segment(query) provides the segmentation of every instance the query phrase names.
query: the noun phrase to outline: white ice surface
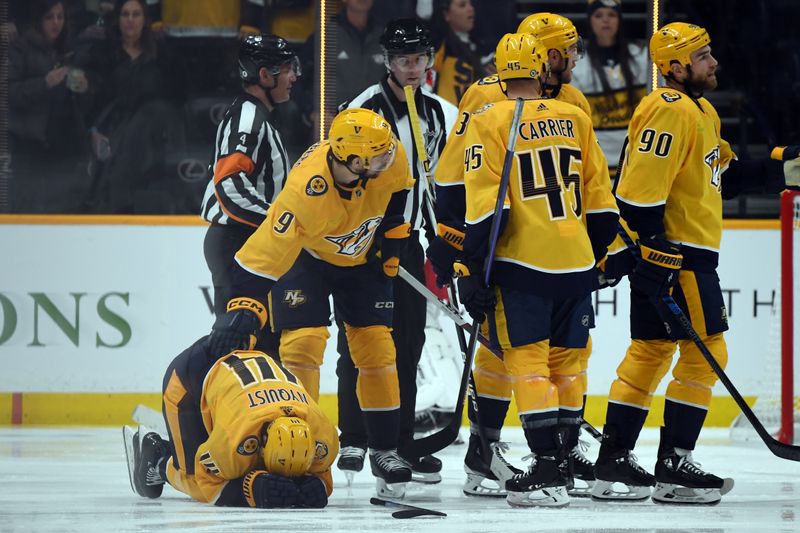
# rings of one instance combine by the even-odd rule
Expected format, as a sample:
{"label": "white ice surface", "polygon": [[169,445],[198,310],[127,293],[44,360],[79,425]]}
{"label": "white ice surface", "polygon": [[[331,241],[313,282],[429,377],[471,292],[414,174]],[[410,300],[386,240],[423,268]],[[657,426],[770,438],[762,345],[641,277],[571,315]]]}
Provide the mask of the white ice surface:
{"label": "white ice surface", "polygon": [[[327,509],[315,511],[292,510],[284,511],[218,508],[192,501],[168,486],[158,500],[147,500],[134,495],[129,486],[120,429],[114,428],[1,428],[0,433],[0,532],[57,531],[61,532],[186,531],[211,532],[218,531],[313,532],[400,531],[504,533],[514,531],[624,532],[671,532],[680,531],[725,532],[800,531],[800,464],[775,458],[761,443],[730,444],[726,431],[705,429],[695,456],[708,471],[735,478],[736,486],[719,505],[710,507],[664,506],[647,502],[609,504],[574,498],[567,509],[511,509],[503,499],[467,498],[461,492],[464,445],[455,445],[438,454],[444,460],[443,483],[431,486],[410,485],[407,502],[447,512],[447,518],[393,519],[391,509],[369,505],[369,499],[374,493],[374,481],[367,468],[356,476],[353,488],[346,488],[343,475],[336,469],[334,476],[337,486]],[[652,471],[657,445],[657,432],[647,429],[642,434],[637,452],[641,464]],[[504,437],[512,443],[509,457],[518,464],[527,451],[519,428],[504,429]],[[596,457],[597,446],[594,442],[587,456]]]}

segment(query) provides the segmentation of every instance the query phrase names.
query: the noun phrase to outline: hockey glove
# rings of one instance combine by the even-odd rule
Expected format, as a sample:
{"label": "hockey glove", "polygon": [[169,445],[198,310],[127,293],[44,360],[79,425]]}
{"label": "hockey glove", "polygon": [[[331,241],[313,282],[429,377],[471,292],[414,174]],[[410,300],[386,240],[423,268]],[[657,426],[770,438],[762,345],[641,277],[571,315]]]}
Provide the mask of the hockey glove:
{"label": "hockey glove", "polygon": [[677,283],[683,257],[678,247],[668,241],[661,235],[639,240],[639,247],[642,259],[637,263],[629,277],[631,289],[639,293],[652,298],[659,298],[669,294],[672,288]]}
{"label": "hockey glove", "polygon": [[228,302],[226,314],[218,315],[213,325],[209,340],[209,348],[213,357],[221,357],[235,350],[248,349],[250,345],[250,336],[254,334],[266,324],[268,314],[265,306],[256,300],[242,297],[232,299]]}
{"label": "hockey glove", "polygon": [[789,188],[796,189],[800,188],[800,145],[793,145],[795,146],[775,147],[771,153],[771,159],[783,161],[783,169],[785,185]]}
{"label": "hockey glove", "polygon": [[437,231],[437,235],[426,250],[426,254],[430,261],[436,277],[436,286],[443,287],[450,285],[454,274],[453,265],[459,253],[463,250],[464,232],[450,227],[443,224],[438,224]]}
{"label": "hockey glove", "polygon": [[380,253],[383,272],[386,277],[391,278],[395,278],[399,270],[400,257],[407,245],[410,234],[410,224],[404,220],[402,216],[387,217],[380,226],[383,231],[383,237],[380,248]]}
{"label": "hockey glove", "polygon": [[294,506],[298,499],[298,489],[293,480],[286,477],[258,470],[254,470],[246,475],[243,480],[242,488],[245,499],[250,507],[261,508],[286,508]]}
{"label": "hockey glove", "polygon": [[465,265],[461,263],[455,263],[454,268],[458,281],[458,290],[463,304],[471,317],[479,323],[484,321],[488,313],[492,312],[496,304],[496,298],[493,288],[485,286],[483,277],[479,268],[475,268],[476,274],[471,274],[470,269]]}
{"label": "hockey glove", "polygon": [[316,476],[310,475],[306,475],[299,478],[295,478],[294,481],[298,491],[298,495],[296,503],[296,507],[315,508],[323,508],[327,506],[328,498],[326,488],[322,480]]}

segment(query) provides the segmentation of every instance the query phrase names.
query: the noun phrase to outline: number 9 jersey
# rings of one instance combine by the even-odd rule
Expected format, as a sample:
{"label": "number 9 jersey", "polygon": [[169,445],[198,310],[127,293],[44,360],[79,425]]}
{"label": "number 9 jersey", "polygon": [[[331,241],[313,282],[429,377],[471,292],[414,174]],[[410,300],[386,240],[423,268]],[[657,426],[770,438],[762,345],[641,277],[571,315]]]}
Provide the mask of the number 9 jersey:
{"label": "number 9 jersey", "polygon": [[[564,298],[588,294],[592,290],[596,261],[605,256],[607,245],[612,241],[618,216],[616,203],[612,194],[606,160],[599,146],[589,116],[576,106],[552,99],[526,100],[517,136],[517,143],[511,167],[505,209],[509,209],[507,224],[498,240],[492,274],[496,284],[550,297]],[[515,102],[508,100],[489,105],[474,113],[466,135],[465,170],[467,240],[464,251],[470,256],[470,234],[483,234],[479,229],[491,220],[495,208],[508,135]]]}
{"label": "number 9 jersey", "polygon": [[638,235],[647,236],[665,234],[667,239],[680,245],[684,256],[683,267],[690,270],[712,271],[717,267],[722,230],[722,175],[735,155],[728,144],[720,136],[720,120],[713,106],[705,98],[693,99],[670,88],[659,88],[643,99],[634,113],[629,126],[625,157],[619,174],[616,192],[622,217]]}

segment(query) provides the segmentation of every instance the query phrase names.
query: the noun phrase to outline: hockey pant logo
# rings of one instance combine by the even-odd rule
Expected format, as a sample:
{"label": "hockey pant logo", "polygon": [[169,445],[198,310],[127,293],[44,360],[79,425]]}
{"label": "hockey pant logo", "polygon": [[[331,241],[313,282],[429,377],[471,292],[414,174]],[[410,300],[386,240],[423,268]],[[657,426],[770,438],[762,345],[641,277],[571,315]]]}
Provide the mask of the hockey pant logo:
{"label": "hockey pant logo", "polygon": [[288,305],[291,308],[296,308],[306,302],[306,298],[302,290],[286,290],[284,294],[283,303]]}

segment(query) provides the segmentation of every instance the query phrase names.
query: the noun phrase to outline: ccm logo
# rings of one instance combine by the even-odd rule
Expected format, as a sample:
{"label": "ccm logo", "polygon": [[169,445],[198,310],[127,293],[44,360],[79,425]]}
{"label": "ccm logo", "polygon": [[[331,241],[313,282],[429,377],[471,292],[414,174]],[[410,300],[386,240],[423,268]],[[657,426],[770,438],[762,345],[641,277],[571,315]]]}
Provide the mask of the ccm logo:
{"label": "ccm logo", "polygon": [[375,308],[378,309],[393,309],[394,307],[394,302],[392,301],[387,301],[385,302],[376,302],[375,304]]}

